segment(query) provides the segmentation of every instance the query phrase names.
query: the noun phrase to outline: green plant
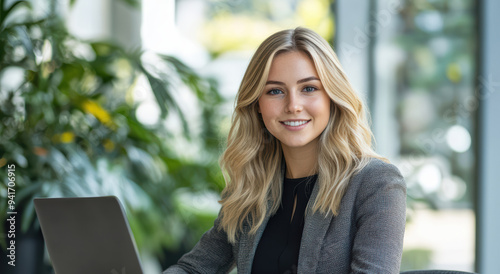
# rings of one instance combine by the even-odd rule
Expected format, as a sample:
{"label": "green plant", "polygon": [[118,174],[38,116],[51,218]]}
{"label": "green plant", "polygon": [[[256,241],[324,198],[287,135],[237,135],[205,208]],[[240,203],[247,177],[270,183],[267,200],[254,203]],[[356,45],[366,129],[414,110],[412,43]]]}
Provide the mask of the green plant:
{"label": "green plant", "polygon": [[[0,87],[0,178],[7,178],[7,164],[16,164],[16,209],[22,212],[21,230],[25,232],[32,228],[38,228],[32,201],[33,197],[53,197],[115,195],[124,203],[138,246],[160,257],[163,250],[174,250],[193,234],[199,234],[209,226],[204,215],[189,215],[193,222],[203,222],[202,226],[192,225],[185,229],[185,208],[180,207],[175,195],[181,187],[193,193],[209,190],[220,191],[223,181],[216,162],[220,139],[218,135],[219,107],[223,101],[214,80],[201,77],[173,56],[155,55],[160,62],[153,64],[144,61],[144,51],[127,52],[110,42],[87,42],[78,40],[67,32],[61,19],[52,12],[45,18],[35,20],[28,16],[23,20],[8,21],[17,9],[30,9],[30,3],[19,0],[7,7],[0,1],[0,81],[10,84]],[[133,96],[139,91],[146,92],[151,89],[161,112],[161,119],[174,113],[181,125],[180,138],[200,148],[197,158],[183,156],[175,146],[179,136],[161,122],[147,126],[138,120],[136,113],[139,103]],[[181,86],[195,95],[202,128],[194,133],[176,100]],[[7,195],[6,183],[0,187],[0,219],[6,220]],[[146,86],[141,86],[140,77],[147,79]],[[21,75],[17,84],[13,79],[15,75]]]}

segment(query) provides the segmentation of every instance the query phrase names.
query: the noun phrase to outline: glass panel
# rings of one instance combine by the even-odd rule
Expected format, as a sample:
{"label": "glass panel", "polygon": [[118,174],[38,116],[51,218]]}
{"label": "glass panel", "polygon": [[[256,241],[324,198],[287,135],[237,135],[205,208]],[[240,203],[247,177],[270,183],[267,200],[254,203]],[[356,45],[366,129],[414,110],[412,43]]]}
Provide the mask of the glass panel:
{"label": "glass panel", "polygon": [[[376,88],[373,116],[376,137],[381,151],[394,155],[399,155],[397,164],[405,177],[408,185],[408,218],[402,266],[402,270],[434,268],[470,271],[474,270],[475,238],[475,214],[473,208],[476,164],[474,143],[476,139],[476,114],[479,99],[475,92],[476,59],[475,52],[477,47],[476,14],[477,2],[464,0],[452,1],[440,0],[402,1],[380,0],[372,19],[377,23],[377,41],[374,51],[376,63],[374,69]],[[393,8],[395,3],[398,7],[395,13]]]}

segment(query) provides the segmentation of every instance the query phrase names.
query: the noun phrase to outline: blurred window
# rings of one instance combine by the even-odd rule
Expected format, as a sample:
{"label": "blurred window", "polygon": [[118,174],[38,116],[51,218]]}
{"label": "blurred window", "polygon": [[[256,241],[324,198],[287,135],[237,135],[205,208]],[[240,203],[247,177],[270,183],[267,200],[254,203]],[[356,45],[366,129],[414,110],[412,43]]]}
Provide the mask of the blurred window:
{"label": "blurred window", "polygon": [[[370,20],[377,22],[376,41],[372,53],[375,61],[373,67],[374,92],[372,99],[372,115],[378,149],[392,155],[406,179],[408,186],[408,220],[405,241],[402,270],[433,268],[473,271],[475,252],[475,227],[474,196],[476,181],[476,119],[479,99],[476,92],[476,78],[477,62],[476,1],[459,0],[455,1],[438,0],[406,1],[378,0]],[[396,1],[398,5],[397,13],[389,13],[386,8]]]}

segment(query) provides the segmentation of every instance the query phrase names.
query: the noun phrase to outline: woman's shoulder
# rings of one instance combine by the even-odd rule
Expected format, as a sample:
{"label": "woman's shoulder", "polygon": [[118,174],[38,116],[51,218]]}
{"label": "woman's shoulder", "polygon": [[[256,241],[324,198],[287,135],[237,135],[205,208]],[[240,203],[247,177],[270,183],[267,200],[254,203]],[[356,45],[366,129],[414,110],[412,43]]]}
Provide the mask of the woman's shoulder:
{"label": "woman's shoulder", "polygon": [[366,192],[371,192],[381,188],[392,187],[401,187],[406,189],[406,187],[403,176],[399,170],[394,164],[385,162],[377,158],[370,158],[368,163],[359,171],[352,177],[350,183],[351,187],[358,188],[359,191]]}
{"label": "woman's shoulder", "polygon": [[401,174],[399,170],[394,164],[386,162],[380,159],[376,158],[369,158],[367,164],[356,174],[359,175],[363,176],[370,175],[376,175],[380,176],[389,175],[393,175],[397,174],[397,175],[401,176]]}

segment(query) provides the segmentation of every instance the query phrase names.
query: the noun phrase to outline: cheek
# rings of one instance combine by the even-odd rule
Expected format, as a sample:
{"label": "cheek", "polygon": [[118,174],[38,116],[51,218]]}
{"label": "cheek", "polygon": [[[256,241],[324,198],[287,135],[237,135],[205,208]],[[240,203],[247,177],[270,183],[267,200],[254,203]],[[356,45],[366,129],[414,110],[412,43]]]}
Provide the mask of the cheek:
{"label": "cheek", "polygon": [[259,107],[261,112],[261,116],[263,121],[264,126],[270,134],[276,137],[276,135],[279,129],[276,120],[279,119],[279,106],[277,106],[275,102],[271,102],[268,100],[263,100],[259,101]]}
{"label": "cheek", "polygon": [[260,100],[259,102],[259,106],[260,112],[264,121],[268,120],[276,116],[278,111],[278,107],[273,103],[268,100]]}
{"label": "cheek", "polygon": [[311,105],[310,111],[312,111],[312,114],[318,119],[326,119],[326,121],[329,121],[331,100],[325,98],[321,98],[319,99],[314,101]]}

